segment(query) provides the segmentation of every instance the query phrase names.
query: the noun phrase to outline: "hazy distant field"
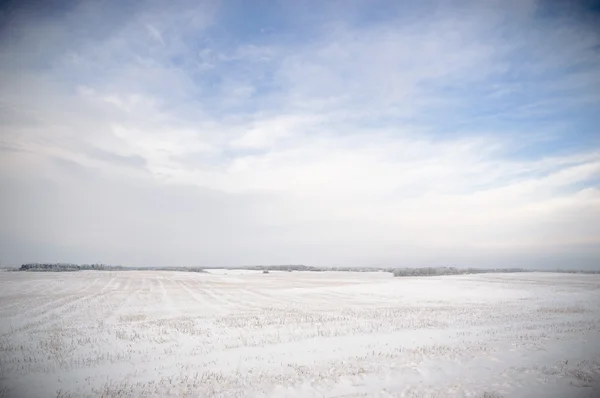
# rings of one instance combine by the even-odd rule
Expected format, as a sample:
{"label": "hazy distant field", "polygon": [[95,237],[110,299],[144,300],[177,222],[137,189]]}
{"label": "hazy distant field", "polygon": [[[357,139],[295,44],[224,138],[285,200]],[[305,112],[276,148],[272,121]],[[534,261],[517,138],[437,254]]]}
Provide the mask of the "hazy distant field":
{"label": "hazy distant field", "polygon": [[460,397],[591,397],[598,393],[594,382],[600,378],[600,276],[532,273],[412,278],[394,278],[388,273],[310,272],[248,272],[220,270],[207,274],[156,271],[48,273],[0,272],[0,396],[16,397],[83,396],[240,396],[349,397],[353,396]]}

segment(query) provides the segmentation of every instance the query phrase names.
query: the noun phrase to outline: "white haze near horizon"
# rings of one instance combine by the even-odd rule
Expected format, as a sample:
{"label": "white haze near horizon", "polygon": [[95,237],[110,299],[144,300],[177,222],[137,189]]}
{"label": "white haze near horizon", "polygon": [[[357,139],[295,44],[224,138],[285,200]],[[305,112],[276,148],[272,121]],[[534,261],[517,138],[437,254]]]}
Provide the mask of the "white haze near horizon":
{"label": "white haze near horizon", "polygon": [[361,2],[295,5],[290,2],[263,3],[255,8],[239,3],[197,2],[71,2],[60,7],[28,5],[0,14],[0,256],[3,264],[56,261],[132,265],[218,266],[264,264],[303,264],[321,266],[432,266],[519,267],[543,269],[598,268],[600,256],[600,117],[600,37],[594,15],[579,7],[553,9],[546,3],[529,0],[473,2]]}

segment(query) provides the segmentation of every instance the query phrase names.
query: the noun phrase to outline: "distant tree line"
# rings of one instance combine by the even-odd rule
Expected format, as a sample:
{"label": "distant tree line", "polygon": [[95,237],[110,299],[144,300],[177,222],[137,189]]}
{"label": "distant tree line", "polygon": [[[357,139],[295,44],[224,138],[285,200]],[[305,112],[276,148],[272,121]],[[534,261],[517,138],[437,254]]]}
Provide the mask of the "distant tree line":
{"label": "distant tree line", "polygon": [[552,270],[548,269],[550,270],[544,270],[539,272],[563,273],[586,274],[600,274],[600,270],[568,270],[558,269]]}
{"label": "distant tree line", "polygon": [[29,263],[21,265],[18,271],[43,272],[66,272],[92,270],[101,271],[140,271],[144,270],[165,271],[202,272],[206,272],[203,268],[195,267],[129,267],[100,264],[80,264],[62,263]]}
{"label": "distant tree line", "polygon": [[81,265],[68,263],[29,263],[21,265],[19,271],[28,271],[51,272],[64,272],[86,270],[105,270],[109,268],[112,269],[121,269],[124,267],[115,267],[107,266],[103,264],[85,264]]}
{"label": "distant tree line", "polygon": [[352,272],[388,272],[398,277],[403,276],[423,276],[446,275],[455,275],[500,272],[510,273],[519,272],[527,272],[527,270],[519,268],[491,269],[467,268],[445,267],[398,268],[391,267],[352,267],[346,266],[320,267],[301,265],[255,265],[257,266],[235,267],[227,267],[227,269],[235,269],[263,271],[300,271],[323,272],[329,271]]}
{"label": "distant tree line", "polygon": [[472,274],[491,273],[507,273],[528,272],[527,270],[520,268],[499,268],[491,269],[469,268],[443,267],[425,267],[421,268],[395,268],[392,272],[395,277],[420,276],[454,275]]}
{"label": "distant tree line", "polygon": [[[405,268],[361,267],[336,266],[332,267],[320,267],[301,265],[256,265],[252,266],[226,267],[226,269],[250,270],[261,271],[275,271],[322,272],[329,271],[352,272],[390,272],[396,277],[423,276],[475,274],[488,273],[546,272],[571,273],[594,274],[600,274],[600,270],[564,270],[560,269],[528,270],[521,268],[494,268],[490,269],[476,268],[436,267]],[[129,267],[100,264],[45,263],[44,263],[30,263],[21,265],[18,271],[47,272],[66,272],[92,270],[103,271],[161,271],[206,272],[206,268],[177,266],[171,267],[151,267],[147,266]]]}

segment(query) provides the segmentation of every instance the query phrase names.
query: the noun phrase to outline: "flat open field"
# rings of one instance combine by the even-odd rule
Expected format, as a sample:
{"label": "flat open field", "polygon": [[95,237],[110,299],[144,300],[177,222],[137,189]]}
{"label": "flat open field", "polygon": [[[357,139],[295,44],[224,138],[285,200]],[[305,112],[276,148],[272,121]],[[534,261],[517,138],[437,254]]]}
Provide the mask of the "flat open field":
{"label": "flat open field", "polygon": [[0,272],[0,397],[113,396],[125,397],[210,396],[337,397],[380,396],[435,397],[598,397],[597,382],[600,378],[600,276],[532,273],[396,278],[387,273],[316,272],[249,272],[216,270],[205,274],[159,271],[47,273]]}

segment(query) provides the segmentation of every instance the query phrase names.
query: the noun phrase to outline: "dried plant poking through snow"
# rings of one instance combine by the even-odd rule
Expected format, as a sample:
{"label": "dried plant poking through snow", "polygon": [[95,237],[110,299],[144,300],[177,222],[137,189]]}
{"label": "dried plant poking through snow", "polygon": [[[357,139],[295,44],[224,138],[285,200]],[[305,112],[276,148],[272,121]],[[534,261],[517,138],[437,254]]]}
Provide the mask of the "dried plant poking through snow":
{"label": "dried plant poking through snow", "polygon": [[201,274],[163,271],[113,272],[83,271],[75,273],[22,273],[8,272],[0,274],[0,397],[125,397],[274,396],[306,397],[315,396],[496,397],[529,396],[560,397],[593,393],[600,378],[600,275],[563,275],[547,273],[466,275],[395,278],[390,273],[302,272],[271,271],[267,278],[259,271],[212,270]]}

